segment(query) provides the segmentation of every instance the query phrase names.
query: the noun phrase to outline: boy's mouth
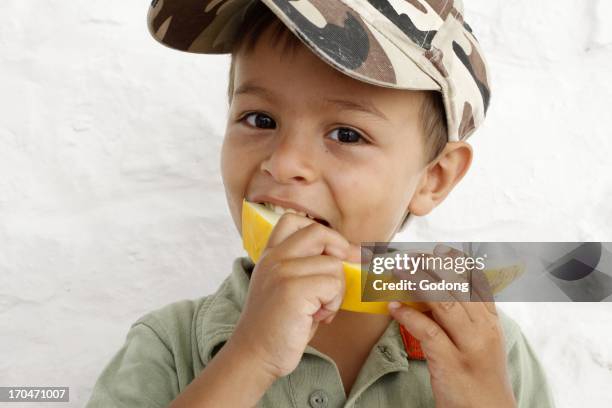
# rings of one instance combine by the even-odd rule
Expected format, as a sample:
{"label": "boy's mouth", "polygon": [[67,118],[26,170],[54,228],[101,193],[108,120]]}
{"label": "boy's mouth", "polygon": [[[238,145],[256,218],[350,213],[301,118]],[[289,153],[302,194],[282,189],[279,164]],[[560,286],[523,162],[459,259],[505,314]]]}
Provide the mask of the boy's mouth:
{"label": "boy's mouth", "polygon": [[326,220],[312,215],[306,212],[297,210],[293,208],[288,208],[268,202],[258,202],[262,205],[278,214],[283,214],[286,212],[295,214],[307,217],[325,226],[330,227],[330,223]]}

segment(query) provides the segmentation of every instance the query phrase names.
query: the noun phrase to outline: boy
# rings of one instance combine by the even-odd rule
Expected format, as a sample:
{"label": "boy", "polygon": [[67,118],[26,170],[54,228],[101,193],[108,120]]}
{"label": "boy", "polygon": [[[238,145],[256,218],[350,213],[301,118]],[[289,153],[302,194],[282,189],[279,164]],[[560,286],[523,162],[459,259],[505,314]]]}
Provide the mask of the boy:
{"label": "boy", "polygon": [[232,217],[240,231],[242,199],[263,203],[283,213],[257,266],[247,257],[234,260],[233,272],[216,293],[197,300],[177,302],[143,316],[131,326],[126,343],[106,367],[96,384],[88,407],[244,407],[256,405],[266,407],[408,406],[413,407],[549,407],[553,405],[541,367],[516,324],[488,303],[427,302],[433,313],[425,314],[391,301],[388,316],[339,311],[344,291],[341,261],[360,262],[359,242],[391,240],[410,214],[425,215],[443,200],[469,169],[473,150],[464,140],[482,123],[490,99],[486,67],[470,28],[464,22],[459,1],[362,1],[282,0],[248,1],[154,0],[149,15],[150,30],[159,41],[174,48],[199,53],[232,52],[229,93],[230,107],[221,160],[223,180]]}

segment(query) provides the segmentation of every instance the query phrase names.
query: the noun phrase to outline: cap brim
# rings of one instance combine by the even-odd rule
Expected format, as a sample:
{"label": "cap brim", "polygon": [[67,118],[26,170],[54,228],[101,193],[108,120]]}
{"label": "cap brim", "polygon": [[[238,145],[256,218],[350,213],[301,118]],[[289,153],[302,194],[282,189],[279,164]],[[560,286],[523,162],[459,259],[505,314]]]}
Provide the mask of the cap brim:
{"label": "cap brim", "polygon": [[[399,48],[385,35],[356,12],[339,0],[316,1],[261,0],[281,21],[310,49],[324,61],[343,73],[360,81],[391,88],[422,90],[441,90],[440,85],[419,67],[413,59],[417,52],[411,57],[405,48]],[[154,0],[148,12],[148,28],[153,37],[162,44],[175,49],[192,53],[215,54],[231,52],[235,39],[241,34],[239,29],[244,15],[250,5],[255,3],[251,0]]]}

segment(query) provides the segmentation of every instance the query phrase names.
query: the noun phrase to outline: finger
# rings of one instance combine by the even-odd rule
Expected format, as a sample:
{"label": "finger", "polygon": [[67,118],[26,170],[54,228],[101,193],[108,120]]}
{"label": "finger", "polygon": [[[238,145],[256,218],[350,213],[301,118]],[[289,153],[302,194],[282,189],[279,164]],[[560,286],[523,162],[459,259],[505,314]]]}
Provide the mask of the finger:
{"label": "finger", "polygon": [[486,302],[482,302],[486,309],[490,314],[490,315],[495,317],[496,318],[498,317],[498,313],[496,307],[496,303],[493,301],[484,301]]}
{"label": "finger", "polygon": [[473,297],[475,301],[476,299],[484,304],[489,312],[495,315],[497,315],[493,293],[492,289],[488,280],[484,272],[480,270],[474,270],[472,273],[471,278]]}
{"label": "finger", "polygon": [[441,244],[437,244],[435,248],[434,246],[433,254],[438,257],[449,257],[456,258],[460,256],[464,256],[463,252],[447,245]]}
{"label": "finger", "polygon": [[[282,225],[278,224],[279,230],[277,236],[271,237],[269,246],[283,259],[310,256],[322,254],[327,254],[332,255],[340,259],[360,259],[360,253],[359,248],[351,244],[340,234],[336,231],[313,221],[305,226],[299,218],[309,218],[291,214],[287,214],[292,217],[287,217],[288,221]],[[284,235],[286,237],[278,243],[275,241]],[[295,228],[296,223],[302,226],[301,228]],[[289,236],[285,235],[286,233],[293,231]]]}
{"label": "finger", "polygon": [[334,256],[330,255],[318,255],[285,259],[279,261],[276,266],[270,269],[271,273],[275,274],[276,278],[282,279],[289,278],[287,279],[312,275],[330,275],[344,282],[345,276],[343,270],[344,268],[341,260]]}
{"label": "finger", "polygon": [[414,282],[416,288],[410,291],[410,296],[416,300],[424,302],[440,302],[462,300],[462,295],[466,300],[469,296],[458,291],[431,289],[427,288],[424,284],[431,283],[438,283],[444,280],[445,282],[450,283],[467,284],[464,278],[456,276],[455,272],[437,269],[433,269],[441,266],[439,259],[430,254],[424,253],[408,252],[407,255],[411,258],[420,258],[416,261],[423,261],[415,264],[416,269],[397,269],[393,270],[393,274],[400,279]]}
{"label": "finger", "polygon": [[291,235],[303,228],[316,223],[317,222],[309,218],[290,213],[284,213],[278,220],[271,233],[267,243],[266,248],[272,248],[277,246]]}
{"label": "finger", "polygon": [[331,323],[334,319],[336,315],[336,313],[333,314],[323,319],[323,322],[327,324]]}
{"label": "finger", "polygon": [[365,246],[360,246],[361,250],[361,257],[360,262],[366,265],[370,265],[374,257],[374,251],[371,249]]}
{"label": "finger", "polygon": [[[487,317],[483,314],[486,309],[485,305],[481,303],[481,301],[486,292],[484,291],[482,279],[475,274],[478,270],[471,268],[465,268],[465,261],[460,264],[454,263],[454,265],[461,265],[453,269],[436,268],[433,272],[441,280],[462,285],[468,283],[468,289],[466,292],[456,291],[450,291],[453,297],[459,301],[461,307],[465,310],[471,321],[475,322],[482,320]],[[456,261],[460,258],[466,258],[466,253],[446,245],[440,244],[434,248],[434,256],[442,258],[452,258]],[[457,271],[459,267],[463,269]],[[473,280],[476,276],[477,280]]]}
{"label": "finger", "polygon": [[[459,264],[457,259],[466,257],[463,252],[450,248],[442,250],[441,247],[446,247],[443,245],[437,245],[432,256],[433,264],[433,268],[428,272],[437,279],[456,284],[461,287],[468,287],[465,292],[456,290],[452,291],[455,298],[461,301],[468,301],[470,298],[470,271],[472,270],[463,266],[464,263]],[[449,265],[448,258],[454,259],[450,265],[456,268],[445,268]],[[449,251],[447,252],[440,252],[442,251]]]}
{"label": "finger", "polygon": [[442,302],[425,302],[427,306],[431,309],[434,319],[446,332],[455,345],[459,348],[461,348],[470,342],[471,337],[475,331],[476,323],[472,321],[465,308],[463,302],[453,301],[444,301]]}
{"label": "finger", "polygon": [[[455,344],[459,344],[463,341],[462,337],[466,330],[472,323],[469,313],[460,300],[469,300],[469,290],[465,293],[455,290],[425,290],[419,284],[419,290],[413,292],[415,299],[424,302],[431,309],[436,320],[444,329],[449,337]],[[462,256],[462,252],[443,245],[439,245],[434,249],[433,257],[429,255],[427,262],[409,275],[403,274],[404,278],[419,282],[427,281],[437,283],[442,281],[464,285],[467,280],[450,269],[443,269],[444,262],[438,262],[448,256],[455,257]],[[425,269],[430,267],[434,269]]]}
{"label": "finger", "polygon": [[310,257],[296,258],[280,261],[275,268],[270,269],[275,279],[274,285],[284,285],[282,293],[293,301],[297,299],[303,299],[301,312],[313,317],[314,321],[330,320],[339,309],[344,297],[345,287],[345,282],[342,263],[339,259],[332,256],[319,255]]}
{"label": "finger", "polygon": [[401,304],[398,302],[389,302],[389,311],[391,316],[400,324],[414,337],[420,342],[427,359],[447,361],[458,352],[458,350],[441,326],[423,313],[412,308]]}
{"label": "finger", "polygon": [[299,289],[299,295],[303,297],[308,303],[306,313],[312,316],[314,320],[318,322],[333,318],[340,308],[344,297],[344,289],[345,291],[344,281],[329,274],[320,274],[318,275],[307,275],[296,278],[293,282]]}
{"label": "finger", "polygon": [[431,301],[432,296],[429,294],[423,302],[430,307],[436,319],[447,331],[454,342],[458,345],[462,345],[469,341],[469,330],[465,329],[471,325],[490,321],[492,317],[497,316],[494,302],[483,302],[458,298],[457,291],[441,291],[444,293],[436,295],[444,301]]}
{"label": "finger", "polygon": [[[471,272],[470,280],[472,293],[470,298],[472,298],[470,303],[482,310],[483,309],[487,311],[486,318],[483,320],[488,320],[491,318],[497,318],[498,314],[497,312],[493,290],[491,284],[486,275],[484,270],[474,268]],[[479,320],[484,315],[478,314],[479,318],[473,320]]]}
{"label": "finger", "polygon": [[397,269],[397,268],[392,271],[393,276],[401,280],[415,283],[414,284],[414,290],[405,291],[403,294],[402,300],[406,300],[420,302],[446,300],[450,297],[448,294],[439,295],[437,292],[433,292],[421,289],[420,283],[424,281],[431,281],[435,282],[436,280],[431,277],[425,270],[419,268],[415,270]]}
{"label": "finger", "polygon": [[[445,282],[451,289],[440,291],[436,291],[436,298],[440,300],[442,304],[451,304],[456,301],[459,307],[463,308],[466,316],[470,321],[474,321],[479,318],[480,308],[478,304],[479,299],[472,299],[471,292],[471,282],[468,276],[470,272],[463,274],[457,274],[452,269],[436,268],[432,270],[425,271],[431,278],[437,282]],[[435,300],[432,295],[429,300]]]}
{"label": "finger", "polygon": [[365,248],[362,248],[361,245],[349,242],[349,246],[347,252],[346,261],[354,263],[362,263],[362,258],[367,266],[369,256],[371,260],[371,251],[369,251]]}

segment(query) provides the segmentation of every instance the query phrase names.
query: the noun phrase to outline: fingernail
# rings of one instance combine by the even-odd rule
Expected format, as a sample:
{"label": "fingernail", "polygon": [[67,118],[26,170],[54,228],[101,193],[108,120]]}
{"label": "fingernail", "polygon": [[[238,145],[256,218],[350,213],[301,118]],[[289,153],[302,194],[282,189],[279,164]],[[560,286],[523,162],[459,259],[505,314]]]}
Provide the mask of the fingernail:
{"label": "fingernail", "polygon": [[391,310],[396,310],[400,308],[401,308],[402,304],[400,302],[394,301],[392,301],[388,303],[388,308]]}

